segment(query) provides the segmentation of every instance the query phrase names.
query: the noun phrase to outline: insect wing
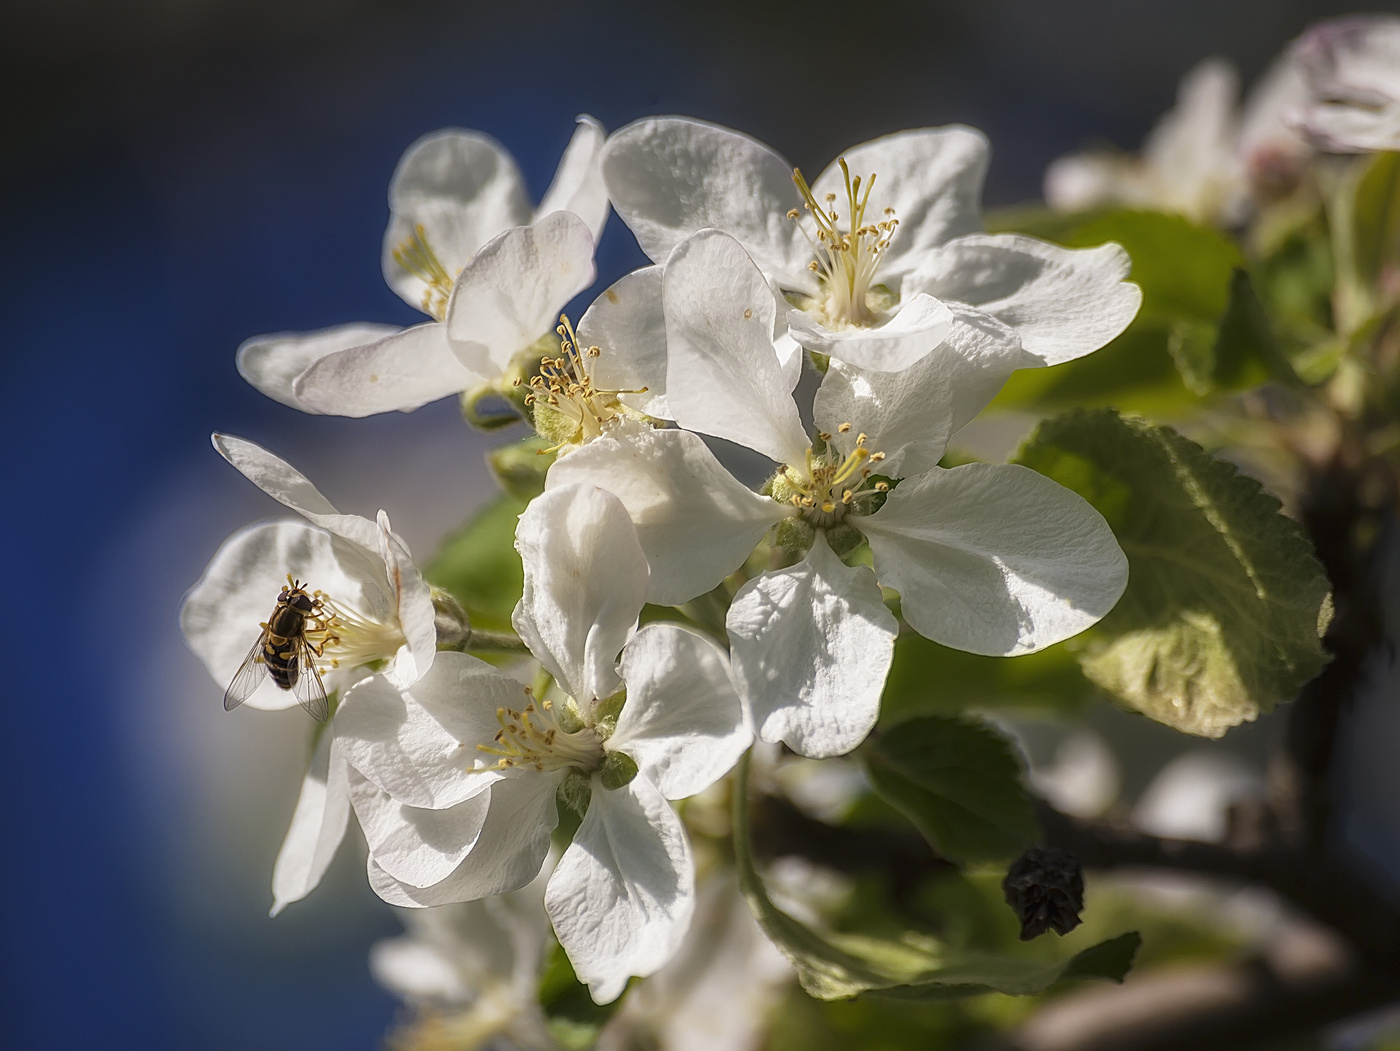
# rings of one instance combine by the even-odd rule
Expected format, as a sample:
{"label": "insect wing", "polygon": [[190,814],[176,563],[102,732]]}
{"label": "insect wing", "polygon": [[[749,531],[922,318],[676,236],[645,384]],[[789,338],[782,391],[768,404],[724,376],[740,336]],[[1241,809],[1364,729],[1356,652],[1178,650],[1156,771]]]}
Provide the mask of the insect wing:
{"label": "insect wing", "polygon": [[318,722],[325,722],[329,716],[329,703],[326,690],[319,671],[314,663],[313,656],[305,639],[301,638],[295,642],[298,671],[293,687],[293,692],[302,707]]}
{"label": "insect wing", "polygon": [[263,657],[264,648],[268,632],[264,629],[233,677],[224,695],[224,707],[227,712],[239,706],[256,691],[268,673],[268,668]]}

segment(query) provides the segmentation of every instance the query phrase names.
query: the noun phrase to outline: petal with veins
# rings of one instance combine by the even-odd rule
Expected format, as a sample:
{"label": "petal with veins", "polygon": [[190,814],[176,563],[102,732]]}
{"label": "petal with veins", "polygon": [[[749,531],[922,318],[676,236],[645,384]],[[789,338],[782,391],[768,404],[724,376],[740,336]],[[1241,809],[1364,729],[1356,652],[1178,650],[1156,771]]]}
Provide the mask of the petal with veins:
{"label": "petal with veins", "polygon": [[726,654],[713,640],[687,628],[670,624],[652,624],[639,631],[623,652],[622,667],[628,694],[607,749],[624,752],[636,761],[641,772],[669,799],[683,799],[702,791],[730,770],[752,741],[738,694],[730,676]]}
{"label": "petal with veins", "polygon": [[236,365],[240,375],[259,391],[285,405],[312,413],[321,411],[301,401],[294,391],[294,384],[300,375],[322,358],[337,352],[372,344],[401,330],[396,326],[365,323],[354,323],[303,333],[286,332],[256,336],[245,341],[236,351]]}
{"label": "petal with veins", "polygon": [[563,306],[595,281],[594,241],[585,223],[571,212],[560,211],[549,214],[531,226],[508,229],[483,247],[457,278],[448,306],[445,323],[454,353],[467,369],[484,376],[498,376],[509,367],[513,358],[543,337],[553,333]]}
{"label": "petal with veins", "polygon": [[577,117],[577,127],[561,159],[552,182],[535,212],[535,221],[556,211],[569,211],[581,218],[590,231],[595,242],[600,238],[609,213],[609,203],[601,172],[600,155],[606,134],[601,124],[587,114]]}
{"label": "petal with veins", "polygon": [[925,638],[973,653],[1009,656],[1032,652],[1079,633],[1103,617],[1115,604],[1127,583],[1128,563],[1103,517],[1079,495],[1020,465],[969,464],[949,470],[939,469],[899,485],[877,513],[860,522],[869,541],[879,580],[900,592],[904,618]]}
{"label": "petal with veins", "polygon": [[632,634],[646,597],[649,574],[647,560],[625,508],[615,495],[591,485],[573,485],[549,490],[532,501],[520,518],[515,541],[524,565],[524,590],[512,618],[520,637],[566,692],[583,704],[613,695],[622,686],[616,671],[618,656]]}
{"label": "petal with veins", "polygon": [[682,427],[740,443],[779,462],[801,463],[809,444],[772,340],[776,306],[770,286],[738,241],[720,231],[706,230],[677,245],[666,263],[663,296],[666,320],[668,406]]}
{"label": "petal with veins", "polygon": [[582,825],[554,871],[546,890],[546,910],[580,981],[588,984],[595,1002],[606,1003],[619,997],[631,975],[648,976],[666,963],[677,950],[689,926],[694,907],[694,863],[686,830],[658,789],[641,775],[624,787],[609,792],[595,778],[592,798]]}
{"label": "petal with veins", "polygon": [[538,875],[549,851],[551,834],[557,823],[556,794],[563,772],[536,774],[502,780],[492,786],[488,812],[475,845],[454,871],[440,882],[423,889],[394,879],[370,856],[367,867],[371,886],[384,901],[404,907],[428,907],[488,897],[523,887]]}
{"label": "petal with veins", "polygon": [[600,354],[588,364],[596,389],[636,391],[645,388],[645,393],[623,394],[619,399],[625,404],[657,419],[670,419],[666,398],[666,375],[667,367],[665,322],[662,306],[662,267],[654,266],[637,270],[623,277],[597,298],[580,319],[577,332],[581,347],[599,346]]}
{"label": "petal with veins", "polygon": [[614,132],[603,149],[602,171],[613,205],[652,261],[663,262],[680,241],[705,228],[721,229],[736,237],[764,271],[777,276],[786,287],[807,291],[815,290],[815,282],[806,268],[812,253],[796,224],[785,216],[802,202],[792,180],[792,167],[770,148],[741,133],[720,126],[687,118],[662,117],[641,119]]}
{"label": "petal with veins", "polygon": [[323,414],[358,418],[390,411],[408,411],[479,384],[483,377],[462,365],[450,347],[445,325],[429,321],[369,343],[324,356],[301,373],[293,385],[294,395],[305,405]]}
{"label": "petal with veins", "polygon": [[614,494],[625,505],[651,569],[646,601],[673,606],[710,590],[741,565],[771,526],[791,515],[792,510],[743,486],[722,466],[700,437],[685,430],[650,430],[624,439],[602,438],[576,450],[552,464],[547,477],[547,490],[578,484],[596,484]]}
{"label": "petal with veins", "polygon": [[931,296],[920,294],[906,298],[898,310],[887,320],[875,328],[853,326],[830,330],[816,318],[801,310],[790,310],[787,315],[790,329],[796,340],[805,348],[871,371],[900,372],[919,362],[944,340],[951,327],[952,315],[948,307]]}
{"label": "petal with veins", "polygon": [[303,898],[318,885],[344,836],[350,809],[347,764],[337,748],[332,730],[328,728],[321,733],[300,793],[289,829],[274,864],[272,882],[274,902],[269,915],[275,916],[290,904]]}
{"label": "petal with veins", "polygon": [[1124,250],[1114,242],[1088,249],[1069,249],[1020,235],[976,235],[957,239],[932,252],[906,283],[906,287],[969,305],[1008,325],[1019,336],[1028,358],[1022,365],[1056,365],[1099,349],[1122,332],[1137,313],[1142,299],[1140,287],[1126,280],[1132,263]]}
{"label": "petal with veins", "polygon": [[336,714],[337,731],[345,757],[364,776],[402,802],[424,808],[445,808],[484,791],[498,775],[485,769],[495,762],[476,746],[491,744],[500,726],[495,714],[500,707],[520,709],[529,701],[522,684],[465,653],[439,653],[428,673],[408,690],[400,690],[381,674],[365,680],[347,693]]}
{"label": "petal with veins", "polygon": [[733,669],[760,740],[784,742],[801,754],[818,759],[843,754],[858,746],[874,725],[899,626],[885,606],[874,576],[867,567],[848,567],[838,559],[820,532],[806,558],[793,567],[765,573],[744,585],[736,595],[727,617]]}
{"label": "petal with veins", "polygon": [[417,808],[401,802],[352,769],[350,776],[350,797],[371,854],[378,866],[395,879],[417,887],[430,886],[448,877],[477,843],[488,808],[490,796],[485,791],[451,806],[438,809]]}
{"label": "petal with veins", "polygon": [[419,228],[450,277],[467,264],[478,249],[503,230],[529,222],[531,212],[520,173],[510,155],[493,139],[477,132],[449,129],[424,136],[406,150],[390,182],[389,197],[391,220],[385,232],[382,255],[383,272],[388,283],[415,309],[421,305],[425,288],[423,281],[403,268],[393,255]]}

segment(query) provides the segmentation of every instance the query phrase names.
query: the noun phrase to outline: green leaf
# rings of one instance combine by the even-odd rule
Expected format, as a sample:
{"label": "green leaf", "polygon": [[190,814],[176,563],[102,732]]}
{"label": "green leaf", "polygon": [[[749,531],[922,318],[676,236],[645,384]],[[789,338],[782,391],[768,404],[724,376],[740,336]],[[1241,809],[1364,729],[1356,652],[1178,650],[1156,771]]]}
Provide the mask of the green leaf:
{"label": "green leaf", "polygon": [[1140,940],[1136,933],[1126,934],[1064,960],[1049,962],[1030,954],[996,953],[953,949],[911,931],[901,942],[852,933],[818,933],[776,907],[768,897],[754,865],[750,840],[747,791],[749,754],[740,761],[735,783],[733,827],[734,850],[741,888],[760,925],[797,970],[801,985],[810,995],[825,1000],[843,999],[865,993],[909,999],[944,999],[996,991],[1020,996],[1038,993],[1064,978],[1101,977],[1121,981]]}
{"label": "green leaf", "polygon": [[970,708],[993,708],[1038,709],[1062,715],[1079,715],[1090,706],[1097,694],[1080,670],[1073,641],[1013,659],[972,654],[946,647],[910,632],[897,638],[894,657],[881,702],[881,725],[886,726],[915,714],[958,714]]}
{"label": "green leaf", "polygon": [[1216,390],[1236,390],[1254,386],[1271,377],[1291,379],[1291,373],[1273,341],[1267,318],[1244,273],[1245,259],[1229,237],[1179,216],[1147,211],[1117,210],[1049,220],[1028,216],[1026,230],[1068,247],[1088,247],[1115,240],[1132,257],[1131,279],[1143,289],[1143,306],[1126,332],[1095,353],[1048,369],[1022,369],[1012,377],[994,403],[1004,408],[1111,405],[1147,412],[1179,411]]}
{"label": "green leaf", "polygon": [[594,1046],[599,1031],[621,1004],[621,997],[607,1004],[595,1004],[586,985],[579,981],[571,964],[561,945],[555,941],[546,959],[537,989],[538,1000],[545,1015],[551,1036],[567,1051],[583,1051]]}
{"label": "green leaf", "polygon": [[1254,481],[1172,430],[1108,410],[1073,412],[1041,424],[1016,459],[1084,496],[1108,521],[1130,562],[1128,590],[1111,613],[1084,636],[1088,644],[1079,658],[1086,677],[1126,706],[1184,732],[1213,738],[1291,698],[1329,659],[1320,641],[1331,611],[1328,581],[1299,525],[1281,514],[1279,502]]}
{"label": "green leaf", "polygon": [[1353,250],[1357,277],[1373,288],[1379,284],[1384,271],[1400,262],[1400,152],[1377,153],[1367,164],[1356,185],[1352,216]]}
{"label": "green leaf", "polygon": [[908,818],[941,856],[958,861],[997,861],[1011,859],[1033,843],[1037,829],[1030,797],[1023,786],[1021,765],[1009,741],[983,723],[937,716],[923,716],[904,721],[875,736],[863,751],[865,767],[874,791]]}
{"label": "green leaf", "polygon": [[526,503],[504,494],[478,512],[463,529],[448,539],[424,572],[426,581],[447,590],[461,602],[475,627],[499,630],[510,628],[510,616],[523,591],[523,570],[520,558],[514,547],[514,537],[518,518]]}

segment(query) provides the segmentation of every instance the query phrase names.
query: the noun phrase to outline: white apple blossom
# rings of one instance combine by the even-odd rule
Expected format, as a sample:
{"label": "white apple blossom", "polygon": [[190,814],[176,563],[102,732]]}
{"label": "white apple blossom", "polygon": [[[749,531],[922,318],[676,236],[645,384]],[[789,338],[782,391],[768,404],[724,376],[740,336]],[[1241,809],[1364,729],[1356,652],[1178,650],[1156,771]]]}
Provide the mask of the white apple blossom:
{"label": "white apple blossom", "polygon": [[1240,109],[1238,73],[1230,63],[1220,58],[1206,59],[1181,78],[1176,105],[1161,118],[1146,139],[1139,156],[1097,150],[1060,157],[1046,170],[1044,186],[1045,201],[1060,211],[1077,211],[1111,203],[1177,212],[1193,220],[1228,226],[1244,221],[1256,200],[1288,192],[1295,186],[1312,152],[1306,142],[1286,121],[1307,96],[1301,69],[1287,52],[1263,74]]}
{"label": "white apple blossom", "polygon": [[1400,16],[1392,15],[1354,15],[1322,22],[1309,29],[1294,45],[1294,51],[1305,72],[1310,96],[1308,105],[1299,117],[1300,127],[1324,149],[1337,153],[1400,150]]}
{"label": "white apple blossom", "polygon": [[736,131],[688,118],[666,117],[639,120],[610,135],[602,151],[602,171],[613,205],[652,260],[660,262],[685,238],[705,228],[722,229],[742,243],[781,298],[790,306],[782,325],[802,347],[866,369],[899,372],[936,349],[954,324],[953,303],[973,308],[1015,329],[1030,364],[1053,364],[1089,353],[1116,335],[1135,314],[1140,298],[1135,287],[1123,283],[1128,259],[1118,246],[1074,251],[1022,236],[982,234],[978,203],[989,151],[982,133],[962,126],[901,132],[852,148],[811,183],[770,148]]}
{"label": "white apple blossom", "polygon": [[554,489],[534,500],[521,516],[516,542],[525,567],[524,592],[512,621],[554,685],[539,694],[465,654],[443,653],[419,682],[405,691],[379,675],[352,688],[337,715],[339,739],[352,767],[350,794],[370,846],[370,884],[389,903],[421,907],[479,898],[520,887],[538,874],[557,821],[556,796],[587,812],[549,881],[545,901],[556,933],[575,969],[600,1003],[617,998],[630,975],[650,975],[671,957],[684,935],[693,909],[694,864],[686,831],[667,801],[701,792],[730,769],[751,741],[723,650],[707,637],[675,624],[636,625],[647,592],[648,566],[625,508],[613,495],[589,485]]}
{"label": "white apple blossom", "polygon": [[[740,587],[727,616],[734,670],[760,740],[785,742],[805,756],[844,754],[861,741],[874,723],[898,628],[876,579],[900,592],[903,618],[923,636],[956,648],[994,656],[1029,653],[1080,632],[1108,613],[1126,586],[1127,563],[1104,519],[1081,497],[1022,465],[971,464],[949,470],[937,467],[949,435],[977,412],[996,389],[985,377],[1003,376],[1020,360],[1022,345],[1013,330],[974,309],[954,306],[949,334],[934,353],[904,373],[873,372],[833,361],[814,401],[816,438],[807,437],[770,340],[772,300],[764,276],[735,239],[714,229],[694,235],[672,251],[665,272],[669,407],[682,430],[649,431],[626,440],[602,438],[550,467],[547,490],[588,482],[605,487],[626,505],[652,569],[647,598],[658,604],[679,604],[714,587],[741,566],[768,529],[778,527],[777,546],[807,551],[797,564],[763,573]],[[728,473],[694,432],[725,438],[761,453],[780,465],[761,495],[751,492]],[[869,544],[874,569],[841,561],[863,538]]]}
{"label": "white apple blossom", "polygon": [[[378,667],[389,680],[408,686],[433,665],[436,649],[433,601],[404,541],[391,530],[387,515],[381,510],[376,521],[340,513],[302,474],[266,450],[242,439],[215,434],[214,447],[258,487],[305,519],[261,523],[242,530],[225,541],[183,601],[179,622],[186,641],[221,689],[227,687],[254,645],[289,575],[319,593],[327,615],[315,663],[329,693],[340,693]],[[350,809],[346,768],[331,727],[321,732],[273,875],[274,915],[316,887],[344,834]],[[268,677],[245,703],[263,710],[283,710],[297,703],[291,691],[281,689]]]}
{"label": "white apple blossom", "polygon": [[761,930],[741,894],[733,870],[720,870],[701,878],[695,920],[679,952],[666,966],[633,989],[599,1036],[598,1051],[629,1051],[642,1046],[663,1051],[754,1051],[763,1045],[777,1006],[795,978],[793,967]]}
{"label": "white apple blossom", "polygon": [[387,282],[408,302],[433,320],[401,330],[390,326],[350,324],[306,334],[282,333],[251,338],[238,349],[239,372],[265,395],[304,411],[357,417],[395,410],[406,411],[499,377],[517,356],[551,331],[561,307],[594,281],[593,250],[607,217],[609,207],[597,164],[604,131],[592,118],[583,117],[538,208],[531,208],[521,175],[508,153],[491,138],[477,132],[449,129],[426,136],[407,149],[389,185],[390,221],[384,237],[383,266]]}
{"label": "white apple blossom", "polygon": [[424,909],[401,909],[400,918],[407,929],[405,935],[377,943],[370,952],[370,969],[379,983],[406,1000],[416,1009],[414,1019],[393,1033],[389,1045],[397,1051],[415,1051],[449,1047],[463,1051],[486,1046],[534,1051],[557,1051],[558,1044],[551,1038],[536,994],[545,950],[550,940],[543,898],[549,865],[538,878],[522,889],[487,899]]}

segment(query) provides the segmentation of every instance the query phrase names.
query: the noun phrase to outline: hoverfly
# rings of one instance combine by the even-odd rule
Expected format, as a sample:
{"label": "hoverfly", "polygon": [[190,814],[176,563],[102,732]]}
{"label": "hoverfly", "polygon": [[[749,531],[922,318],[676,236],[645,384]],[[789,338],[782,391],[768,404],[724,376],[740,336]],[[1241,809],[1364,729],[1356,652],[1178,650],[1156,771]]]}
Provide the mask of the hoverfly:
{"label": "hoverfly", "polygon": [[[262,632],[235,674],[224,696],[224,709],[232,710],[244,702],[260,685],[269,671],[279,688],[293,691],[300,705],[318,722],[324,722],[330,713],[326,689],[313,658],[322,656],[326,643],[339,640],[328,632],[329,621],[319,592],[309,593],[288,575],[288,586],[283,587],[268,622],[261,624]],[[323,636],[315,645],[307,638],[309,622],[311,632]]]}

